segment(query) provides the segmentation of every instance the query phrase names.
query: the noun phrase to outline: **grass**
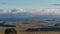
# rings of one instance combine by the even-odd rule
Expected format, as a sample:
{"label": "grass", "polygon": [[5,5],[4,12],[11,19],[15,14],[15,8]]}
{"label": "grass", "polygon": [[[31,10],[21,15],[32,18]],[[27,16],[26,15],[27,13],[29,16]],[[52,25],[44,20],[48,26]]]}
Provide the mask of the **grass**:
{"label": "grass", "polygon": [[31,34],[60,34],[60,32],[34,32]]}
{"label": "grass", "polygon": [[[37,32],[29,32],[17,31],[17,34],[60,34],[60,32],[48,31],[47,31],[41,32],[43,31]],[[18,23],[16,29],[19,30],[23,30],[30,27],[32,28],[33,27],[37,27],[41,25],[35,24],[22,24],[18,25]],[[2,30],[2,32],[0,32],[0,34],[4,34],[4,30],[6,30],[4,28],[0,28],[0,30]]]}
{"label": "grass", "polygon": [[[60,34],[60,32],[19,32],[16,34]],[[4,32],[0,32],[0,34],[4,34]]]}
{"label": "grass", "polygon": [[18,32],[18,34],[60,34],[60,32],[53,32],[49,31],[51,32]]}
{"label": "grass", "polygon": [[2,32],[0,32],[0,34],[5,34]]}

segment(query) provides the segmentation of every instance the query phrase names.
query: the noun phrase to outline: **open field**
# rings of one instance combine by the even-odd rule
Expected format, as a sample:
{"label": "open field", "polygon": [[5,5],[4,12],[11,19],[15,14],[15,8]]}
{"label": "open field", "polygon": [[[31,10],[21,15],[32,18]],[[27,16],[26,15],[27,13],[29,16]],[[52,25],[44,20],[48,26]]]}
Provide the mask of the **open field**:
{"label": "open field", "polygon": [[25,32],[24,30],[28,28],[33,28],[38,27],[49,26],[55,26],[51,24],[19,24],[18,26],[17,24],[17,29],[21,30],[16,32],[18,32],[18,34],[60,34],[60,32],[54,31],[44,31],[32,32]]}
{"label": "open field", "polygon": [[[16,34],[60,34],[60,32],[19,32]],[[0,32],[0,34],[4,34],[4,32]]]}
{"label": "open field", "polygon": [[[43,24],[19,24],[15,25],[18,27],[15,28],[17,32],[17,34],[60,34],[60,32],[52,31],[44,31],[32,32],[27,32],[23,30],[26,30],[28,28],[32,28],[44,26],[44,25],[47,26],[47,25],[44,24],[43,26]],[[0,27],[0,34],[6,34],[4,32],[6,28],[2,27]],[[53,26],[53,25],[52,24],[52,26]]]}
{"label": "open field", "polygon": [[18,32],[18,34],[60,34],[60,32]]}

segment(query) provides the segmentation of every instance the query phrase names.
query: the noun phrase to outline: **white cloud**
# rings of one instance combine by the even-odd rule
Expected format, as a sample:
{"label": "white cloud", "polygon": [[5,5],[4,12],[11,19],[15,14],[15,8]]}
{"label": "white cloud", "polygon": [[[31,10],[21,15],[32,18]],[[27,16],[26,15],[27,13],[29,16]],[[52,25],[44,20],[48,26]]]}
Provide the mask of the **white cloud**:
{"label": "white cloud", "polygon": [[11,13],[15,13],[13,14],[17,13],[24,12],[24,10],[20,8],[15,8],[17,9],[0,9],[0,14]]}
{"label": "white cloud", "polygon": [[45,15],[50,15],[48,14],[56,15],[60,15],[60,9],[32,9],[26,10],[19,8],[15,8],[17,9],[0,9],[0,13],[11,13],[15,14],[23,12],[28,12],[34,14]]}
{"label": "white cloud", "polygon": [[60,14],[60,9],[32,9],[27,11],[29,11],[29,12],[42,15],[47,15],[51,14],[56,15]]}

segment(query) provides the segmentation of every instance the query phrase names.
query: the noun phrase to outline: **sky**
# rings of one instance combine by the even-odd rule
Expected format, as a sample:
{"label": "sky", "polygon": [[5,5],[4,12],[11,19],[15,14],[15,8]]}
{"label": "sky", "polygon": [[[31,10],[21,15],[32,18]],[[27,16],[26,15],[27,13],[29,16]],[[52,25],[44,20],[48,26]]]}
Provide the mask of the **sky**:
{"label": "sky", "polygon": [[0,9],[8,8],[13,9],[11,8],[16,8],[29,9],[34,9],[47,8],[60,8],[60,0],[0,0]]}

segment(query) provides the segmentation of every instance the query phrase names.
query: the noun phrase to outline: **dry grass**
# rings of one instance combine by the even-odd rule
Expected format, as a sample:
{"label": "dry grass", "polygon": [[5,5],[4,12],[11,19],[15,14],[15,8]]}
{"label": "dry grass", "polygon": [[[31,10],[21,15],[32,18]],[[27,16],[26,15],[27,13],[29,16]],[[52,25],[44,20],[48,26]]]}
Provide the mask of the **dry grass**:
{"label": "dry grass", "polygon": [[34,32],[36,33],[32,33],[35,34],[60,34],[60,32]]}
{"label": "dry grass", "polygon": [[[60,32],[51,32],[53,31],[47,32],[22,32],[27,28],[38,27],[42,26],[40,25],[42,24],[17,24],[16,31],[17,29],[17,34],[60,34]],[[0,27],[0,30],[3,32],[0,32],[0,34],[4,34],[5,29]]]}
{"label": "dry grass", "polygon": [[18,32],[18,34],[60,34],[60,32]]}
{"label": "dry grass", "polygon": [[0,34],[4,34],[4,32],[0,32]]}
{"label": "dry grass", "polygon": [[[60,32],[19,32],[16,34],[60,34]],[[0,34],[4,34],[4,32],[0,32]]]}

